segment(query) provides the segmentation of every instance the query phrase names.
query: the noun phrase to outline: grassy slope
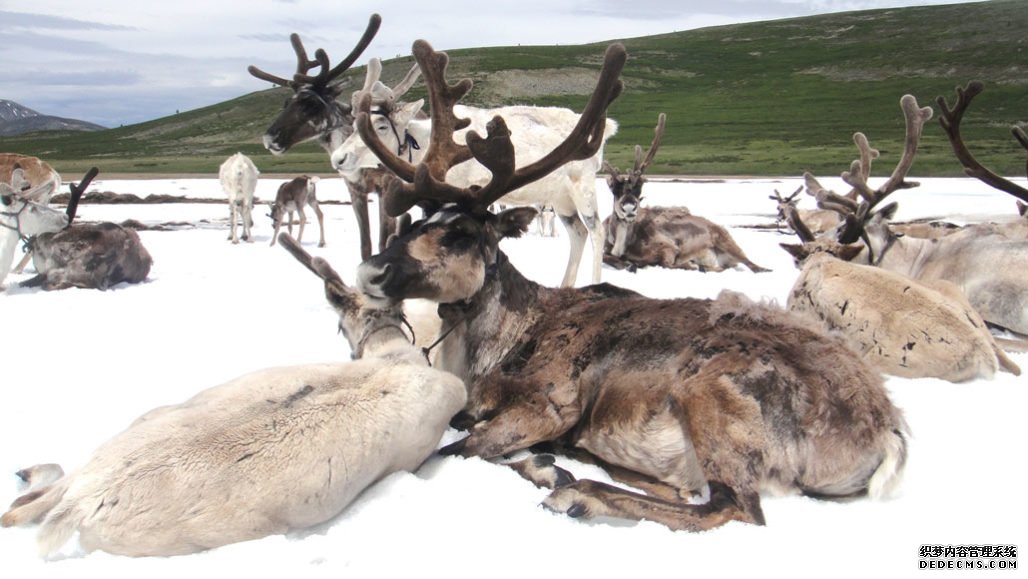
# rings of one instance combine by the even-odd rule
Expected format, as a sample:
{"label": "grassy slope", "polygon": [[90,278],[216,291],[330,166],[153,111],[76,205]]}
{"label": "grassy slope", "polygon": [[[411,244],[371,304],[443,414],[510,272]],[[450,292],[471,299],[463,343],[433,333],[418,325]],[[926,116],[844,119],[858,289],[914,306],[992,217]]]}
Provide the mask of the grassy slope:
{"label": "grassy slope", "polygon": [[[718,27],[624,40],[631,56],[624,74],[626,91],[609,112],[622,126],[607,148],[607,157],[617,166],[629,165],[635,143],[648,144],[658,112],[668,113],[668,129],[652,173],[746,175],[796,175],[807,169],[821,175],[838,175],[856,155],[851,133],[862,130],[882,153],[873,173],[887,175],[897,160],[903,137],[903,121],[897,101],[905,93],[913,93],[922,105],[933,105],[936,96],[954,97],[954,88],[975,77],[986,82],[986,90],[975,102],[964,123],[965,139],[983,162],[1004,174],[1022,175],[1025,157],[1008,131],[1012,124],[1026,121],[1028,96],[1028,46],[1022,32],[1028,20],[1028,1],[996,0],[991,2],[859,12]],[[264,173],[326,172],[326,154],[311,143],[274,158],[259,145],[259,137],[289,93],[283,88],[249,94],[227,102],[136,125],[93,133],[49,134],[0,139],[0,149],[40,155],[55,163],[59,170],[74,174],[95,163],[105,172],[215,173],[221,160],[238,150],[253,156]],[[506,94],[493,71],[522,70],[521,76],[535,74],[559,79],[568,71],[595,70],[605,44],[577,46],[503,47],[451,51],[450,77],[471,76],[477,82],[468,102],[492,105],[515,103],[583,107],[585,94],[546,95],[525,91]],[[926,130],[913,174],[938,176],[962,174],[935,120]],[[411,58],[388,61],[384,79],[396,79],[412,64]],[[363,68],[351,72],[360,79]]]}

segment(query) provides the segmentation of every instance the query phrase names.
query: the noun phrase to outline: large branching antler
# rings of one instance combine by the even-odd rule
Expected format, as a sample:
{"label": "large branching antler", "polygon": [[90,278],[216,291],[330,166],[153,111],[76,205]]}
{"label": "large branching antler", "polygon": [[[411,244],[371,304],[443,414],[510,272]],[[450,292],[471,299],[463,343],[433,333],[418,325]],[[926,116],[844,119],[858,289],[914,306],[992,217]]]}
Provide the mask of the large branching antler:
{"label": "large branching antler", "polygon": [[[452,135],[471,124],[469,120],[455,116],[454,107],[473,86],[469,78],[452,85],[446,79],[448,55],[433,50],[427,42],[419,40],[414,43],[413,52],[424,76],[430,102],[432,126],[430,143],[422,162],[416,167],[398,157],[379,140],[370,123],[371,95],[362,95],[356,120],[357,130],[367,145],[386,166],[407,183],[395,180],[383,199],[385,210],[396,217],[420,202],[459,203],[471,209],[483,209],[506,194],[543,177],[565,163],[592,157],[602,145],[608,105],[620,94],[623,86],[619,78],[628,55],[622,44],[615,44],[608,47],[597,85],[576,126],[563,142],[539,160],[519,169],[515,167],[514,150],[510,132],[501,116],[494,117],[487,125],[485,138],[472,131],[466,135],[466,144],[457,144]],[[485,186],[458,187],[445,182],[449,168],[473,158],[493,175]]]}
{"label": "large branching antler", "polygon": [[396,105],[404,94],[409,91],[420,76],[421,70],[419,65],[415,63],[402,79],[392,89],[380,81],[382,70],[381,60],[377,58],[371,58],[368,63],[364,85],[359,91],[355,91],[350,98],[353,109],[358,109],[360,100],[364,94],[371,93],[371,106],[376,107],[388,114],[396,109]]}
{"label": "large branching antler", "polygon": [[[1028,190],[996,174],[979,163],[965,145],[960,132],[960,124],[966,111],[974,97],[984,91],[984,85],[979,81],[970,81],[965,88],[956,87],[957,100],[952,109],[943,96],[937,97],[936,101],[940,108],[939,122],[947,135],[955,154],[968,176],[974,177],[995,188],[1012,195],[1024,202],[1028,202]],[[1020,127],[1014,126],[1012,132],[1015,139],[1028,151],[1028,137]],[[1026,175],[1028,175],[1028,159],[1026,159]]]}
{"label": "large branching antler", "polygon": [[66,209],[66,213],[69,225],[72,223],[76,215],[79,203],[83,195],[91,182],[99,172],[98,167],[91,167],[78,184],[69,184],[71,193],[69,202]]}
{"label": "large branching antler", "polygon": [[[326,86],[351,66],[367,47],[376,34],[381,24],[381,17],[377,14],[372,14],[365,31],[361,38],[347,57],[331,69],[328,54],[321,47],[315,51],[314,60],[310,59],[298,34],[294,33],[290,35],[290,40],[297,58],[297,69],[291,80],[268,73],[251,64],[247,69],[253,76],[280,86],[288,86],[295,91],[305,85],[312,85],[318,87]],[[308,74],[314,67],[319,67],[318,75],[312,75]]]}
{"label": "large branching antler", "polygon": [[841,213],[847,224],[839,234],[838,240],[843,243],[856,242],[863,230],[864,223],[870,216],[874,208],[896,190],[917,187],[920,183],[905,180],[914,161],[925,122],[931,119],[933,112],[930,107],[920,107],[914,96],[907,94],[900,99],[900,105],[905,117],[905,139],[903,153],[888,180],[875,190],[868,185],[869,167],[871,160],[878,156],[877,150],[871,148],[861,133],[854,134],[854,140],[861,152],[861,159],[852,162],[849,170],[841,174],[842,179],[855,190],[861,199],[859,203],[844,196],[838,195],[823,187],[812,174],[805,172],[804,177],[808,192],[818,198],[818,206]]}
{"label": "large branching antler", "polygon": [[666,123],[666,114],[662,112],[658,116],[658,121],[655,130],[655,134],[650,146],[644,158],[642,153],[642,149],[640,145],[635,145],[635,162],[633,168],[633,173],[641,176],[652,162],[661,143],[665,131]]}

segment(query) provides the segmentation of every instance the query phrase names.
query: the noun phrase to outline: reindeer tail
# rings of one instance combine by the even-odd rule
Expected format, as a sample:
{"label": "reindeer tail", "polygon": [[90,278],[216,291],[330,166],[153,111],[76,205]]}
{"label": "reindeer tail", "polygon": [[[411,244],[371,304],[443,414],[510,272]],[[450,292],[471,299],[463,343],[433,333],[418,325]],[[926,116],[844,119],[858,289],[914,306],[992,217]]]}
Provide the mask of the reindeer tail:
{"label": "reindeer tail", "polygon": [[871,477],[868,484],[868,495],[875,500],[889,496],[898,485],[901,479],[907,456],[907,440],[905,423],[902,428],[897,428],[890,433],[885,445],[885,456]]}

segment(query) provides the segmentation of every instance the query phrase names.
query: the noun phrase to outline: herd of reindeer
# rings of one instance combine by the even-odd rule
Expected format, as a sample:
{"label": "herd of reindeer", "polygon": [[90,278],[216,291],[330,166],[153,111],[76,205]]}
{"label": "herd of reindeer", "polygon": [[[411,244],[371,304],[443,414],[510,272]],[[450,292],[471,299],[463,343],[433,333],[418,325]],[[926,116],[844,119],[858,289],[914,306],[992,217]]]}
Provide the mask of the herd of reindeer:
{"label": "herd of reindeer", "polygon": [[[27,487],[0,520],[3,526],[39,525],[39,550],[53,555],[75,535],[81,548],[134,556],[183,554],[315,525],[335,517],[363,489],[392,471],[415,469],[434,452],[448,426],[468,433],[437,452],[502,463],[549,492],[543,506],[573,517],[609,517],[654,521],[676,530],[708,530],[732,521],[764,525],[760,494],[774,490],[827,499],[887,496],[902,478],[910,430],[883,385],[883,374],[963,381],[1021,372],[1005,351],[1025,351],[1020,338],[1028,332],[1028,222],[941,227],[891,224],[896,204],[882,204],[893,192],[918,185],[906,179],[931,110],[907,95],[899,101],[907,123],[904,151],[890,177],[876,189],[867,182],[877,152],[859,132],[854,137],[860,156],[841,177],[853,190],[835,194],[806,173],[805,190],[817,199],[818,211],[798,210],[798,194],[771,196],[801,244],[783,244],[801,271],[784,308],[725,291],[715,299],[654,299],[600,281],[601,266],[632,269],[652,266],[716,271],[743,266],[760,273],[724,228],[681,207],[643,207],[642,188],[665,131],[665,115],[659,115],[652,144],[626,173],[602,161],[603,144],[618,130],[605,111],[623,90],[624,45],[610,44],[585,111],[519,106],[480,110],[459,104],[472,82],[447,80],[448,57],[420,39],[412,47],[417,66],[394,88],[380,82],[381,62],[371,59],[364,86],[343,103],[338,78],[366,50],[381,22],[376,14],[349,56],[333,68],[324,49],[309,57],[298,35],[291,36],[299,66],[290,80],[250,67],[252,75],[295,91],[263,138],[269,152],[283,154],[300,141],[318,140],[349,189],[360,228],[361,262],[353,288],[321,257],[311,257],[291,235],[295,211],[303,234],[305,205],[314,209],[325,242],[313,177],[284,182],[272,206],[275,240],[319,278],[354,356],[352,361],[262,370],[201,392],[186,402],[149,411],[98,449],[85,466],[67,475],[58,465],[42,464],[19,472]],[[74,186],[66,214],[46,205],[61,179],[39,159],[10,155],[3,157],[3,276],[11,269],[15,245],[24,240],[38,275],[25,283],[45,288],[100,287],[145,279],[151,261],[134,230],[113,223],[68,225],[91,175]],[[564,223],[572,250],[560,288],[546,287],[524,277],[499,248],[500,240],[526,234],[543,206]],[[982,84],[960,87],[954,107],[940,96],[941,124],[968,174],[1028,202],[1028,191],[979,164],[960,138],[960,121]],[[230,240],[250,240],[257,167],[239,153],[223,163],[219,176],[230,201]],[[437,303],[439,336],[431,345],[415,344],[403,303],[416,298]],[[624,486],[578,478],[555,463],[557,454],[596,464]],[[573,287],[586,241],[593,243],[593,286]],[[602,169],[614,199],[613,214],[600,221],[595,184]],[[379,193],[380,240],[373,255],[368,214],[368,193]],[[420,74],[429,104],[401,100]],[[1027,150],[1028,137],[1015,127],[1014,135]]]}

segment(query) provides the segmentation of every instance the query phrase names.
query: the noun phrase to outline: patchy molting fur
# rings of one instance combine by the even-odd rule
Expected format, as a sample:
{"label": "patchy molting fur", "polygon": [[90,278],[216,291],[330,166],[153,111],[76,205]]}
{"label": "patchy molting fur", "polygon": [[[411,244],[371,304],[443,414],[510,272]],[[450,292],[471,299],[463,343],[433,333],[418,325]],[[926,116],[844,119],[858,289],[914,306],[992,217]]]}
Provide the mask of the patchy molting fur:
{"label": "patchy molting fur", "polygon": [[32,242],[33,262],[38,275],[21,284],[30,287],[41,286],[45,291],[75,287],[105,290],[119,283],[139,283],[145,280],[152,264],[152,258],[142,243],[136,231],[110,222],[93,224],[79,223],[55,233],[46,233],[35,237]]}
{"label": "patchy molting fur", "polygon": [[717,272],[742,264],[755,272],[768,271],[750,261],[728,232],[722,227],[702,217],[692,215],[686,208],[670,207],[640,208],[625,217],[623,212],[615,211],[604,223],[607,235],[604,247],[604,262],[618,268],[629,267],[633,268],[654,266],[681,269],[694,269]]}
{"label": "patchy molting fur", "polygon": [[[897,483],[906,455],[907,425],[886,394],[880,375],[860,359],[841,336],[831,336],[806,319],[774,307],[750,302],[737,294],[724,294],[716,300],[655,300],[605,284],[576,289],[547,289],[524,278],[495,247],[499,238],[525,230],[535,213],[478,219],[482,232],[454,232],[460,212],[442,211],[450,216],[420,226],[362,265],[357,276],[363,291],[375,296],[435,298],[435,287],[402,280],[406,274],[426,275],[406,251],[424,235],[442,241],[430,262],[453,276],[475,277],[494,266],[478,290],[439,307],[443,328],[456,327],[443,342],[440,366],[464,379],[469,389],[470,434],[453,451],[492,459],[545,442],[584,449],[604,463],[632,471],[654,488],[667,489],[661,496],[689,496],[705,485],[711,489],[712,501],[701,507],[633,493],[582,480],[554,490],[545,504],[577,516],[605,515],[654,520],[676,529],[704,530],[731,520],[764,523],[758,493],[768,489],[785,489],[817,496],[848,496],[865,492],[879,497]],[[475,267],[453,265],[472,253]],[[486,250],[470,245],[476,237]],[[374,283],[390,277],[387,286]]]}

